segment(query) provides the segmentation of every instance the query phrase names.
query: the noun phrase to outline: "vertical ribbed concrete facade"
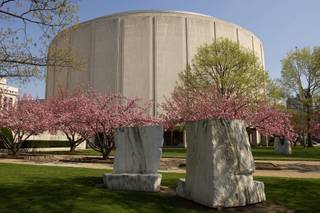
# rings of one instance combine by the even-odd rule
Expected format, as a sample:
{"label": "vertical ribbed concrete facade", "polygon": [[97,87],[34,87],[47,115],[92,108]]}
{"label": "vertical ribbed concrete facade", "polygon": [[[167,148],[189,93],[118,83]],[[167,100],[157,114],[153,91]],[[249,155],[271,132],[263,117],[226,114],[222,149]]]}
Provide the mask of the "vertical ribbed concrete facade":
{"label": "vertical ribbed concrete facade", "polygon": [[[116,14],[99,18],[79,24],[68,37],[67,41],[72,48],[81,58],[85,63],[85,67],[80,71],[49,67],[46,82],[46,98],[57,94],[59,88],[72,89],[81,86],[89,85],[100,92],[111,93],[120,93],[126,96],[138,97],[143,100],[151,100],[155,103],[161,103],[173,90],[178,80],[178,74],[186,68],[187,64],[190,64],[199,47],[205,43],[209,43],[221,37],[230,39],[238,43],[243,47],[248,49],[259,58],[264,65],[264,57],[262,43],[254,34],[237,25],[204,15],[186,12],[160,11],[137,11]],[[63,46],[67,42],[58,35],[51,44],[57,47]],[[156,105],[153,106],[153,113],[157,112]]]}

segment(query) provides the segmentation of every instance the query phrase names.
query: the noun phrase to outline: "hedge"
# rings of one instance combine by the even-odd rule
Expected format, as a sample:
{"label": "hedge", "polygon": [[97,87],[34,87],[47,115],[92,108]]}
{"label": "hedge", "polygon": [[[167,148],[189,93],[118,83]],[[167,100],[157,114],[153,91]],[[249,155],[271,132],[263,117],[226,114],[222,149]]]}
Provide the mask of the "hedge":
{"label": "hedge", "polygon": [[[69,147],[69,145],[68,141],[54,141],[36,140],[29,140],[22,143],[21,148],[42,148],[59,147]],[[0,149],[5,149],[4,145],[0,140]]]}

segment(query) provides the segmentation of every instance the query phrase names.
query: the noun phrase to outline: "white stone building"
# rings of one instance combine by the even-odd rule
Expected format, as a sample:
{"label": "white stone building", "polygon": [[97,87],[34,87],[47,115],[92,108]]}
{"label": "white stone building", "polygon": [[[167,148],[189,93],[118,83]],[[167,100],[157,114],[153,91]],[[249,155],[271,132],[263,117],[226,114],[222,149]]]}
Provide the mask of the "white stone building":
{"label": "white stone building", "polygon": [[14,104],[17,100],[18,98],[19,92],[18,88],[11,86],[7,85],[7,80],[4,78],[0,78],[0,106],[10,105]]}
{"label": "white stone building", "polygon": [[173,11],[130,11],[101,17],[81,23],[71,28],[69,35],[65,33],[59,33],[52,42],[49,49],[61,48],[70,47],[85,64],[84,69],[74,70],[67,67],[49,67],[46,80],[46,98],[57,94],[60,88],[72,89],[89,85],[94,89],[100,92],[111,93],[119,93],[125,96],[137,97],[143,100],[151,100],[154,104],[152,111],[155,116],[160,111],[156,103],[161,103],[170,95],[176,85],[178,74],[184,70],[190,64],[199,47],[206,43],[210,43],[219,38],[226,38],[239,43],[241,47],[246,48],[254,54],[264,66],[264,55],[262,43],[256,35],[240,26],[217,18],[197,13]]}

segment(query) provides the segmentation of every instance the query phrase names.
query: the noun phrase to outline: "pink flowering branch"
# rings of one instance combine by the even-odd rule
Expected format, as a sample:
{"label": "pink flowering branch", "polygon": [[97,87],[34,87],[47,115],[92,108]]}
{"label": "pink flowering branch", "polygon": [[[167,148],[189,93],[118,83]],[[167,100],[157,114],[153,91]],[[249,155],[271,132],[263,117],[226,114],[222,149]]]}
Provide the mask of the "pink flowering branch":
{"label": "pink flowering branch", "polygon": [[44,103],[38,100],[35,100],[28,96],[24,96],[18,100],[17,104],[10,106],[2,106],[0,112],[0,121],[1,135],[0,133],[1,140],[6,148],[14,155],[18,153],[20,149],[23,142],[24,142],[32,136],[42,133],[48,129],[52,120],[52,119],[45,106]]}
{"label": "pink flowering branch", "polygon": [[[107,158],[114,146],[114,135],[117,129],[123,127],[140,126],[152,124],[160,124],[160,120],[148,116],[150,109],[150,105],[143,105],[138,99],[125,97],[118,94],[105,94],[99,93],[93,90],[88,90],[78,89],[71,92],[62,91],[60,95],[49,100],[48,105],[54,115],[55,124],[52,129],[51,132],[62,131],[67,136],[69,143],[77,145],[77,143],[86,140],[91,148],[102,153],[103,157]],[[75,138],[78,138],[76,142]]]}
{"label": "pink flowering branch", "polygon": [[289,115],[280,111],[264,102],[254,102],[245,97],[233,96],[224,96],[217,92],[214,88],[185,90],[181,88],[176,88],[171,97],[164,102],[161,106],[164,112],[161,116],[167,129],[172,128],[178,124],[182,124],[187,121],[190,121],[206,119],[225,119],[229,120],[234,119],[240,119],[246,121],[248,125],[255,127],[261,132],[266,135],[270,135],[287,137],[290,140],[295,140],[296,135],[290,122]]}
{"label": "pink flowering branch", "polygon": [[61,90],[57,96],[49,98],[46,103],[47,107],[50,112],[53,119],[52,125],[50,127],[50,131],[53,135],[60,131],[64,133],[68,140],[70,151],[71,152],[75,151],[76,147],[87,139],[82,135],[86,135],[86,131],[87,127],[86,123],[82,118],[84,111],[82,109],[88,107],[89,101],[86,96],[80,93],[80,90],[76,90],[71,92]]}

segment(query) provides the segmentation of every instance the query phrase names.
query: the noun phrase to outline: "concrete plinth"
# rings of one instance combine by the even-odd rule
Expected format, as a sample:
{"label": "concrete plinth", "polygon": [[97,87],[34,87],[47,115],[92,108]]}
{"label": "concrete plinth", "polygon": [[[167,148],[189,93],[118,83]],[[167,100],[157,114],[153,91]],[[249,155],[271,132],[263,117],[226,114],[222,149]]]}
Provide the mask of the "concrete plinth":
{"label": "concrete plinth", "polygon": [[115,136],[116,153],[113,168],[113,174],[106,173],[103,178],[105,186],[110,189],[115,190],[149,191],[154,192],[159,191],[161,182],[161,175],[157,173],[160,163],[160,157],[162,152],[161,148],[163,143],[163,129],[159,126],[145,126],[141,127],[128,127],[119,129],[116,133]]}
{"label": "concrete plinth", "polygon": [[141,191],[156,192],[160,190],[161,178],[162,178],[161,174],[130,174],[126,173],[120,174],[115,174],[105,173],[103,176],[104,185],[109,189],[114,190],[122,190]]}

